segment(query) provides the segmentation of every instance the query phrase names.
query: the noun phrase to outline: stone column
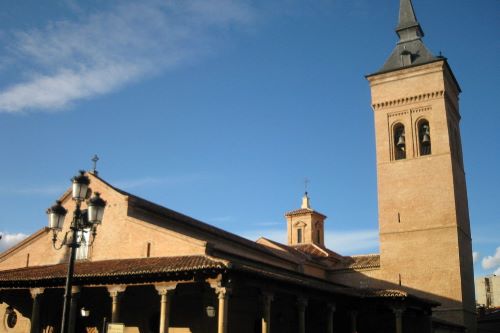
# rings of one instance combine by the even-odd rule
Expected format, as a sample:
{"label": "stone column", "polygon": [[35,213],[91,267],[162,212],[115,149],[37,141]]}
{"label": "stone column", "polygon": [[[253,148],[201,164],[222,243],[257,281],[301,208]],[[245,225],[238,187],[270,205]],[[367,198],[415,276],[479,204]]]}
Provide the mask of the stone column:
{"label": "stone column", "polygon": [[40,331],[40,298],[42,293],[43,295],[44,289],[42,288],[33,288],[35,289],[30,289],[30,292],[33,299],[31,318],[31,320],[30,333],[39,333]]}
{"label": "stone column", "polygon": [[68,332],[70,333],[74,333],[75,331],[76,316],[78,309],[78,300],[80,291],[80,287],[76,286],[72,286],[71,295],[72,293],[70,307],[70,312],[68,326]]}
{"label": "stone column", "polygon": [[228,321],[228,297],[231,289],[227,287],[223,287],[221,280],[214,280],[208,281],[210,285],[215,291],[218,296],[218,333],[227,333]]}
{"label": "stone column", "polygon": [[220,288],[217,291],[219,303],[218,306],[218,333],[227,333],[227,329],[228,323],[227,324],[228,316],[228,302],[229,290],[225,288]]}
{"label": "stone column", "polygon": [[395,315],[395,321],[396,333],[403,333],[403,314],[405,309],[402,307],[395,307],[393,308],[393,312]]}
{"label": "stone column", "polygon": [[423,313],[424,317],[424,332],[427,333],[432,333],[433,331],[432,311],[433,310],[428,310]]}
{"label": "stone column", "polygon": [[357,311],[353,310],[350,312],[351,322],[351,333],[357,333]]}
{"label": "stone column", "polygon": [[333,320],[334,312],[336,311],[336,307],[335,303],[328,303],[327,306],[327,333],[333,333]]}
{"label": "stone column", "polygon": [[297,300],[298,316],[298,320],[299,328],[298,332],[301,333],[306,333],[306,320],[305,315],[306,309],[308,302],[307,298],[303,297],[299,297]]}
{"label": "stone column", "polygon": [[120,314],[120,298],[121,294],[125,291],[126,287],[127,286],[121,285],[113,285],[107,287],[109,293],[111,298],[112,298],[112,308],[111,319],[111,323],[117,323],[119,322]]}
{"label": "stone column", "polygon": [[263,292],[262,296],[262,300],[263,310],[261,323],[262,327],[261,333],[270,333],[271,331],[271,303],[273,300],[273,294],[268,292]]}
{"label": "stone column", "polygon": [[170,283],[168,284],[163,284],[155,285],[155,289],[156,289],[161,298],[160,303],[160,314],[159,333],[168,333],[168,329],[170,325],[170,315],[171,295],[171,291],[175,289],[178,283]]}

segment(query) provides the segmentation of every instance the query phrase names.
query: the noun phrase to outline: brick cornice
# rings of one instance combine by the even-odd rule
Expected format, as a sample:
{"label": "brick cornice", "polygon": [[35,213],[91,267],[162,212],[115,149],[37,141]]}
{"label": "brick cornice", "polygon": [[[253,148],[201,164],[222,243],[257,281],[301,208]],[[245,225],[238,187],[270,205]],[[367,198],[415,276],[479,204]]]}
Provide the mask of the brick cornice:
{"label": "brick cornice", "polygon": [[391,107],[401,106],[410,104],[418,102],[421,102],[433,99],[440,98],[444,96],[444,90],[440,90],[438,91],[430,92],[403,98],[396,99],[392,100],[384,101],[372,104],[373,109],[376,110],[383,109]]}

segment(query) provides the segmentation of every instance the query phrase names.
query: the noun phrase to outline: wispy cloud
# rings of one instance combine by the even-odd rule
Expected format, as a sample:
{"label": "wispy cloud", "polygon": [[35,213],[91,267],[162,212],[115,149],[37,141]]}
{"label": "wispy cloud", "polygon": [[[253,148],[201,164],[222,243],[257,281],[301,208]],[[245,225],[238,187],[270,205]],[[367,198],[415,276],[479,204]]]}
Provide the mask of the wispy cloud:
{"label": "wispy cloud", "polygon": [[[343,255],[347,255],[372,252],[377,252],[379,244],[378,230],[360,230],[358,231],[329,231],[325,233],[325,242],[327,247]],[[282,243],[286,243],[286,229],[262,229],[258,230],[250,230],[240,233],[241,236],[251,240],[257,240],[260,236]]]}
{"label": "wispy cloud", "polygon": [[285,222],[269,221],[265,221],[261,222],[257,222],[252,225],[265,227],[276,226],[282,226],[286,227],[286,223]]}
{"label": "wispy cloud", "polygon": [[233,221],[235,219],[231,216],[220,216],[216,217],[208,218],[206,221],[210,223],[225,223]]}
{"label": "wispy cloud", "polygon": [[379,237],[378,230],[359,230],[355,231],[329,232],[325,233],[325,242],[327,247],[341,254],[356,254],[368,252],[374,252],[378,251],[379,243]]}
{"label": "wispy cloud", "polygon": [[21,233],[2,233],[0,232],[1,237],[0,242],[0,252],[2,252],[15,245],[27,237],[28,235]]}
{"label": "wispy cloud", "polygon": [[30,187],[21,187],[23,186],[13,188],[11,187],[0,187],[0,194],[16,195],[29,196],[33,196],[33,195],[37,196],[62,195],[68,187],[63,186],[53,185],[46,185],[48,186]]}
{"label": "wispy cloud", "polygon": [[[162,177],[148,177],[133,179],[112,181],[113,186],[125,190],[130,190],[138,188],[149,188],[161,186],[172,186],[191,183],[205,179],[201,174],[184,174],[186,175],[181,175]],[[10,195],[35,196],[62,195],[68,188],[68,186],[60,185],[51,185],[31,187],[25,187],[21,186],[11,187],[0,186],[0,195],[6,194]]]}
{"label": "wispy cloud", "polygon": [[115,187],[120,188],[126,190],[135,189],[133,188],[152,187],[170,185],[176,185],[190,183],[195,182],[204,178],[198,174],[190,174],[188,175],[182,175],[167,177],[147,177],[135,179],[123,180],[118,180],[111,182]]}
{"label": "wispy cloud", "polygon": [[476,263],[480,256],[479,252],[473,252],[473,263]]}
{"label": "wispy cloud", "polygon": [[286,230],[282,229],[267,229],[261,228],[263,229],[258,229],[248,230],[238,233],[238,235],[239,235],[250,240],[254,241],[261,237],[264,237],[273,240],[277,242],[284,243],[286,244]]}
{"label": "wispy cloud", "polygon": [[500,272],[500,247],[497,247],[496,250],[495,254],[491,256],[487,256],[482,259],[482,267],[487,270],[493,269],[497,268],[495,273]]}
{"label": "wispy cloud", "polygon": [[0,61],[13,63],[13,65],[23,69],[20,74],[24,80],[6,86],[0,93],[0,112],[18,112],[32,110],[57,111],[68,107],[72,102],[108,93],[130,83],[194,61],[215,51],[219,33],[235,26],[245,26],[252,22],[254,17],[253,9],[243,0],[192,0],[174,1],[150,0],[138,2],[130,1],[118,4],[106,11],[92,14],[74,21],[50,22],[45,28],[14,32],[12,41],[4,41],[4,56]]}

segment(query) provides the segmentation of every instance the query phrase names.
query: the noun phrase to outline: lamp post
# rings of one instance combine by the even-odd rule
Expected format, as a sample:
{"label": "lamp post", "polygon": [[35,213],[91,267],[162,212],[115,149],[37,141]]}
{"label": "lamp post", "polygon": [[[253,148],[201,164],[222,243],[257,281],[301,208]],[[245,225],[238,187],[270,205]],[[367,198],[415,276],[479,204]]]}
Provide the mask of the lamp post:
{"label": "lamp post", "polygon": [[[68,333],[73,275],[76,251],[85,240],[84,233],[92,231],[92,238],[89,244],[92,244],[97,234],[97,226],[101,224],[106,202],[101,198],[99,193],[95,192],[93,197],[87,200],[87,209],[82,211],[81,206],[82,202],[89,198],[91,191],[89,188],[90,183],[90,179],[86,176],[84,171],[80,171],[78,175],[72,178],[72,198],[76,204],[73,214],[73,219],[70,226],[70,230],[66,232],[63,238],[60,242],[60,246],[55,246],[58,239],[58,234],[62,229],[67,210],[62,206],[60,201],[56,201],[56,204],[47,210],[49,222],[49,227],[53,233],[52,243],[55,249],[59,250],[65,245],[70,248],[70,256],[67,273],[64,298],[63,313],[61,328],[61,333]],[[69,240],[67,234],[71,234]]]}

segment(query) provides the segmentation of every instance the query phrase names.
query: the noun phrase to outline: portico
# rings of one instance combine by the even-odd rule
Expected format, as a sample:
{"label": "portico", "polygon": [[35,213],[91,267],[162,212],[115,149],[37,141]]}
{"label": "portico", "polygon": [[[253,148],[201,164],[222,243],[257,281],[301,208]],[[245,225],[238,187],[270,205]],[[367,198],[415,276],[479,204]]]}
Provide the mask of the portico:
{"label": "portico", "polygon": [[[76,263],[75,280],[77,284],[73,290],[74,297],[71,308],[72,332],[79,332],[83,330],[99,332],[109,323],[123,324],[126,332],[152,331],[161,333],[170,332],[211,332],[215,333],[240,332],[298,332],[352,332],[352,308],[359,305],[359,296],[354,289],[337,286],[324,287],[305,277],[292,283],[282,281],[286,277],[278,274],[271,278],[238,270],[229,270],[226,264],[205,258],[186,257],[182,258],[154,258],[130,261],[109,261],[101,263]],[[19,313],[19,318],[26,318],[29,322],[29,332],[57,331],[60,325],[57,314],[62,301],[62,277],[56,276],[59,266],[44,268],[46,275],[52,275],[51,279],[35,279],[37,269],[24,269],[0,274],[1,289],[0,296],[1,307],[9,306]],[[386,308],[389,314],[392,304],[374,296],[370,304],[376,308]],[[82,307],[89,311],[89,317],[82,317],[80,311]],[[124,267],[134,267],[133,271],[125,271]],[[169,262],[169,273],[163,265]],[[397,325],[395,333],[401,333]],[[50,312],[48,305],[56,310]],[[189,266],[188,262],[199,264]],[[46,287],[33,287],[42,284]],[[215,310],[212,314],[210,308]]]}

